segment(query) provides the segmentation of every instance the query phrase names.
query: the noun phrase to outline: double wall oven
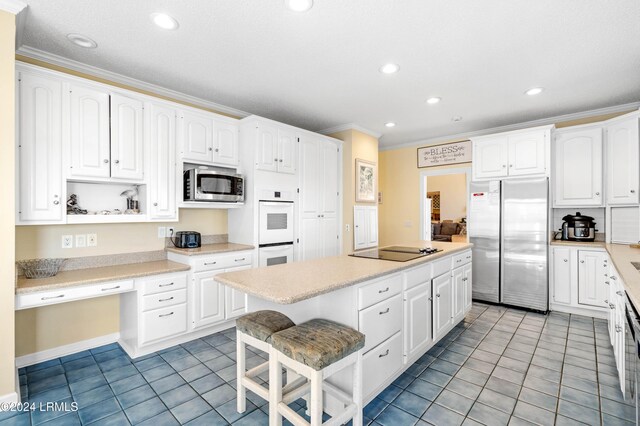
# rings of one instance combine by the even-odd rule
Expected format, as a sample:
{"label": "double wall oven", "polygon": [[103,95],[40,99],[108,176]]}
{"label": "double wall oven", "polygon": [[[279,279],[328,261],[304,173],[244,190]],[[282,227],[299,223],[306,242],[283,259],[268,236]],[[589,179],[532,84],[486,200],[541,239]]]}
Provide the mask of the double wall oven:
{"label": "double wall oven", "polygon": [[282,199],[281,192],[273,191],[274,196],[259,202],[259,227],[258,231],[259,249],[259,266],[269,266],[292,262],[294,255],[294,216],[294,200]]}

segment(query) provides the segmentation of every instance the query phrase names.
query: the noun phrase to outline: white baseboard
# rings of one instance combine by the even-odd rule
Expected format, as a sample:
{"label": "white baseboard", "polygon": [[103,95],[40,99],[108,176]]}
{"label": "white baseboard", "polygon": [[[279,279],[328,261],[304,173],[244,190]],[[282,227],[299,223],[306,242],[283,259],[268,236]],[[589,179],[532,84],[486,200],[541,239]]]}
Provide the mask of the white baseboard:
{"label": "white baseboard", "polygon": [[116,342],[119,340],[120,334],[118,333],[111,334],[85,340],[35,353],[22,356],[16,358],[16,367],[20,368],[68,355],[89,349]]}
{"label": "white baseboard", "polygon": [[608,319],[608,314],[607,310],[595,308],[591,309],[565,305],[559,304],[550,303],[549,307],[550,311],[555,311],[559,312],[572,314],[585,316],[602,319]]}
{"label": "white baseboard", "polygon": [[19,397],[17,393],[13,392],[8,394],[0,396],[0,404],[7,403],[18,403],[19,401]]}

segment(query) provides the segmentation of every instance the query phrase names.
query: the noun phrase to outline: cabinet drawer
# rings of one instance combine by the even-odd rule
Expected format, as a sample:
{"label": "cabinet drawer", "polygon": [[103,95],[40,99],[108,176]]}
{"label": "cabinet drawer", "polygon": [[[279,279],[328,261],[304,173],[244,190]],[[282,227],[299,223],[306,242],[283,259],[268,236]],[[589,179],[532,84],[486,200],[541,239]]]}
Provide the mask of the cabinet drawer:
{"label": "cabinet drawer", "polygon": [[430,262],[429,264],[420,266],[405,272],[404,274],[405,278],[405,290],[410,289],[420,284],[431,281],[433,277],[433,266]]}
{"label": "cabinet drawer", "polygon": [[359,331],[366,335],[364,350],[364,353],[401,330],[402,324],[402,295],[397,295],[359,312]]}
{"label": "cabinet drawer", "polygon": [[194,272],[222,269],[253,264],[252,263],[252,253],[248,252],[235,252],[237,253],[211,255],[207,256],[198,256],[194,262]]}
{"label": "cabinet drawer", "polygon": [[377,280],[358,289],[358,309],[360,310],[400,293],[402,289],[402,276],[399,274]]}
{"label": "cabinet drawer", "polygon": [[142,313],[140,335],[140,344],[144,344],[187,332],[187,307],[186,303]]}
{"label": "cabinet drawer", "polygon": [[178,290],[144,296],[142,298],[142,310],[147,311],[168,306],[184,303],[187,301],[187,289],[180,289]]}
{"label": "cabinet drawer", "polygon": [[152,294],[170,291],[179,289],[186,288],[187,276],[185,272],[180,274],[166,275],[145,279],[142,283],[142,293],[144,296]]}
{"label": "cabinet drawer", "polygon": [[466,251],[462,253],[457,255],[454,255],[452,259],[452,268],[455,268],[471,262],[472,258],[472,252],[470,251]]}
{"label": "cabinet drawer", "polygon": [[451,270],[452,266],[452,262],[451,257],[446,257],[448,258],[443,259],[433,262],[433,276],[434,278],[449,272]]}
{"label": "cabinet drawer", "polygon": [[363,356],[363,371],[367,372],[363,376],[363,391],[364,399],[366,399],[394,374],[402,367],[402,342],[401,333],[399,332],[392,337],[370,351]]}
{"label": "cabinet drawer", "polygon": [[133,280],[123,280],[125,281],[107,282],[99,284],[65,288],[54,290],[25,294],[16,295],[15,309],[23,309],[60,303],[77,300],[102,296],[130,291],[134,289],[134,284]]}

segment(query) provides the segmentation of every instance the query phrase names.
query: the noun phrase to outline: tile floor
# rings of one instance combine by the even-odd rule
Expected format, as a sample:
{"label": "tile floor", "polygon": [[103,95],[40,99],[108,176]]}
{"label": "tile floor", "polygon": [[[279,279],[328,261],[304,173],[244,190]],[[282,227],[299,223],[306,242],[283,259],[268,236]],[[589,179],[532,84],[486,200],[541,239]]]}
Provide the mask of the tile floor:
{"label": "tile floor", "polygon": [[[633,425],[634,408],[622,401],[605,321],[554,313],[547,316],[511,309],[475,303],[470,313],[452,332],[413,365],[365,408],[366,424],[387,426],[422,425],[578,424]],[[22,399],[37,404],[41,402],[78,403],[79,411],[0,412],[0,425],[109,425],[150,424],[157,426],[180,424],[199,425],[268,425],[268,405],[251,393],[246,413],[239,415],[235,409],[235,330],[231,329],[134,360],[130,359],[116,343],[20,369]],[[263,362],[264,354],[256,353],[247,359],[248,367]],[[299,412],[305,412],[301,404],[292,403]]]}

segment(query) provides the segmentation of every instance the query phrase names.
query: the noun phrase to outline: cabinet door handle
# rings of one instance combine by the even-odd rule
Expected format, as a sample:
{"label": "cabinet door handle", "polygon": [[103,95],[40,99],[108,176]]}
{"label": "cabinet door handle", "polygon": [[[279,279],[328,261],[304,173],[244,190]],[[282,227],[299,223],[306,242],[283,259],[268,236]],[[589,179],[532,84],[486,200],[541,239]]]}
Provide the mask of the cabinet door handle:
{"label": "cabinet door handle", "polygon": [[379,353],[379,358],[385,357],[389,355],[389,349],[388,349],[384,352],[386,353],[380,354]]}
{"label": "cabinet door handle", "polygon": [[380,310],[379,315],[383,315],[389,313],[390,309],[391,308],[387,308],[385,311],[381,311]]}
{"label": "cabinet door handle", "polygon": [[617,277],[615,276],[611,276],[610,279],[616,281],[617,279]]}
{"label": "cabinet door handle", "polygon": [[568,259],[563,259],[563,260],[565,263],[568,262]]}
{"label": "cabinet door handle", "polygon": [[109,160],[108,159],[104,159],[103,161],[105,164],[109,163]]}
{"label": "cabinet door handle", "polygon": [[276,162],[278,162],[278,158],[274,158],[274,162],[278,163]]}
{"label": "cabinet door handle", "polygon": [[439,298],[440,298],[440,294],[436,294],[436,297]]}
{"label": "cabinet door handle", "polygon": [[583,260],[581,260],[580,263],[583,264],[586,262]]}
{"label": "cabinet door handle", "polygon": [[119,285],[117,286],[106,288],[102,288],[101,291],[106,291],[118,289],[122,286]]}
{"label": "cabinet door handle", "polygon": [[509,167],[512,168],[513,166],[513,164],[510,164]]}
{"label": "cabinet door handle", "polygon": [[506,165],[504,164],[503,163],[502,168],[506,168]]}
{"label": "cabinet door handle", "polygon": [[166,287],[174,285],[174,282],[172,282],[170,283],[165,284],[161,284],[157,287]]}
{"label": "cabinet door handle", "polygon": [[218,147],[217,149],[216,147],[215,152],[218,153],[219,151]]}
{"label": "cabinet door handle", "polygon": [[622,332],[622,327],[620,325],[616,325],[615,327],[615,331],[618,333]]}
{"label": "cabinet door handle", "polygon": [[380,290],[378,291],[380,295],[381,294],[389,291],[389,287],[387,287],[383,290]]}
{"label": "cabinet door handle", "polygon": [[57,200],[54,200],[53,204],[55,205],[59,205],[61,203]]}
{"label": "cabinet door handle", "polygon": [[632,189],[631,188],[630,193],[635,193],[635,191],[636,190]]}
{"label": "cabinet door handle", "polygon": [[171,312],[167,314],[161,314],[157,316],[161,318],[163,317],[166,317],[170,316],[174,314],[174,312]]}
{"label": "cabinet door handle", "polygon": [[61,295],[46,297],[42,297],[41,300],[47,300],[52,299],[63,298],[64,296],[64,294],[61,294]]}
{"label": "cabinet door handle", "polygon": [[610,284],[609,281],[604,281],[605,284],[608,285]]}
{"label": "cabinet door handle", "polygon": [[621,291],[616,291],[616,293],[618,296],[622,296],[625,294]]}
{"label": "cabinet door handle", "polygon": [[431,297],[428,298],[429,301],[433,301],[433,298]]}
{"label": "cabinet door handle", "polygon": [[164,302],[169,301],[174,299],[173,295],[172,297],[167,298],[163,299],[158,299],[158,302]]}
{"label": "cabinet door handle", "polygon": [[153,203],[153,205],[157,207],[158,205],[157,201],[156,203]]}
{"label": "cabinet door handle", "polygon": [[606,304],[609,304],[608,299],[606,300],[604,300],[605,305]]}
{"label": "cabinet door handle", "polygon": [[596,192],[595,195],[598,196],[601,194],[598,192]]}
{"label": "cabinet door handle", "polygon": [[610,302],[609,306],[611,310],[615,309],[615,305],[611,303]]}
{"label": "cabinet door handle", "polygon": [[115,160],[115,164],[119,164],[119,160]]}
{"label": "cabinet door handle", "polygon": [[236,259],[233,261],[237,262],[244,261],[247,259],[245,258],[241,258],[240,259]]}
{"label": "cabinet door handle", "polygon": [[282,163],[283,163],[283,159],[279,159],[279,162]]}
{"label": "cabinet door handle", "polygon": [[210,151],[214,150],[210,147],[207,149]]}
{"label": "cabinet door handle", "polygon": [[204,265],[207,266],[214,265],[218,262],[214,261],[212,262],[205,262]]}

